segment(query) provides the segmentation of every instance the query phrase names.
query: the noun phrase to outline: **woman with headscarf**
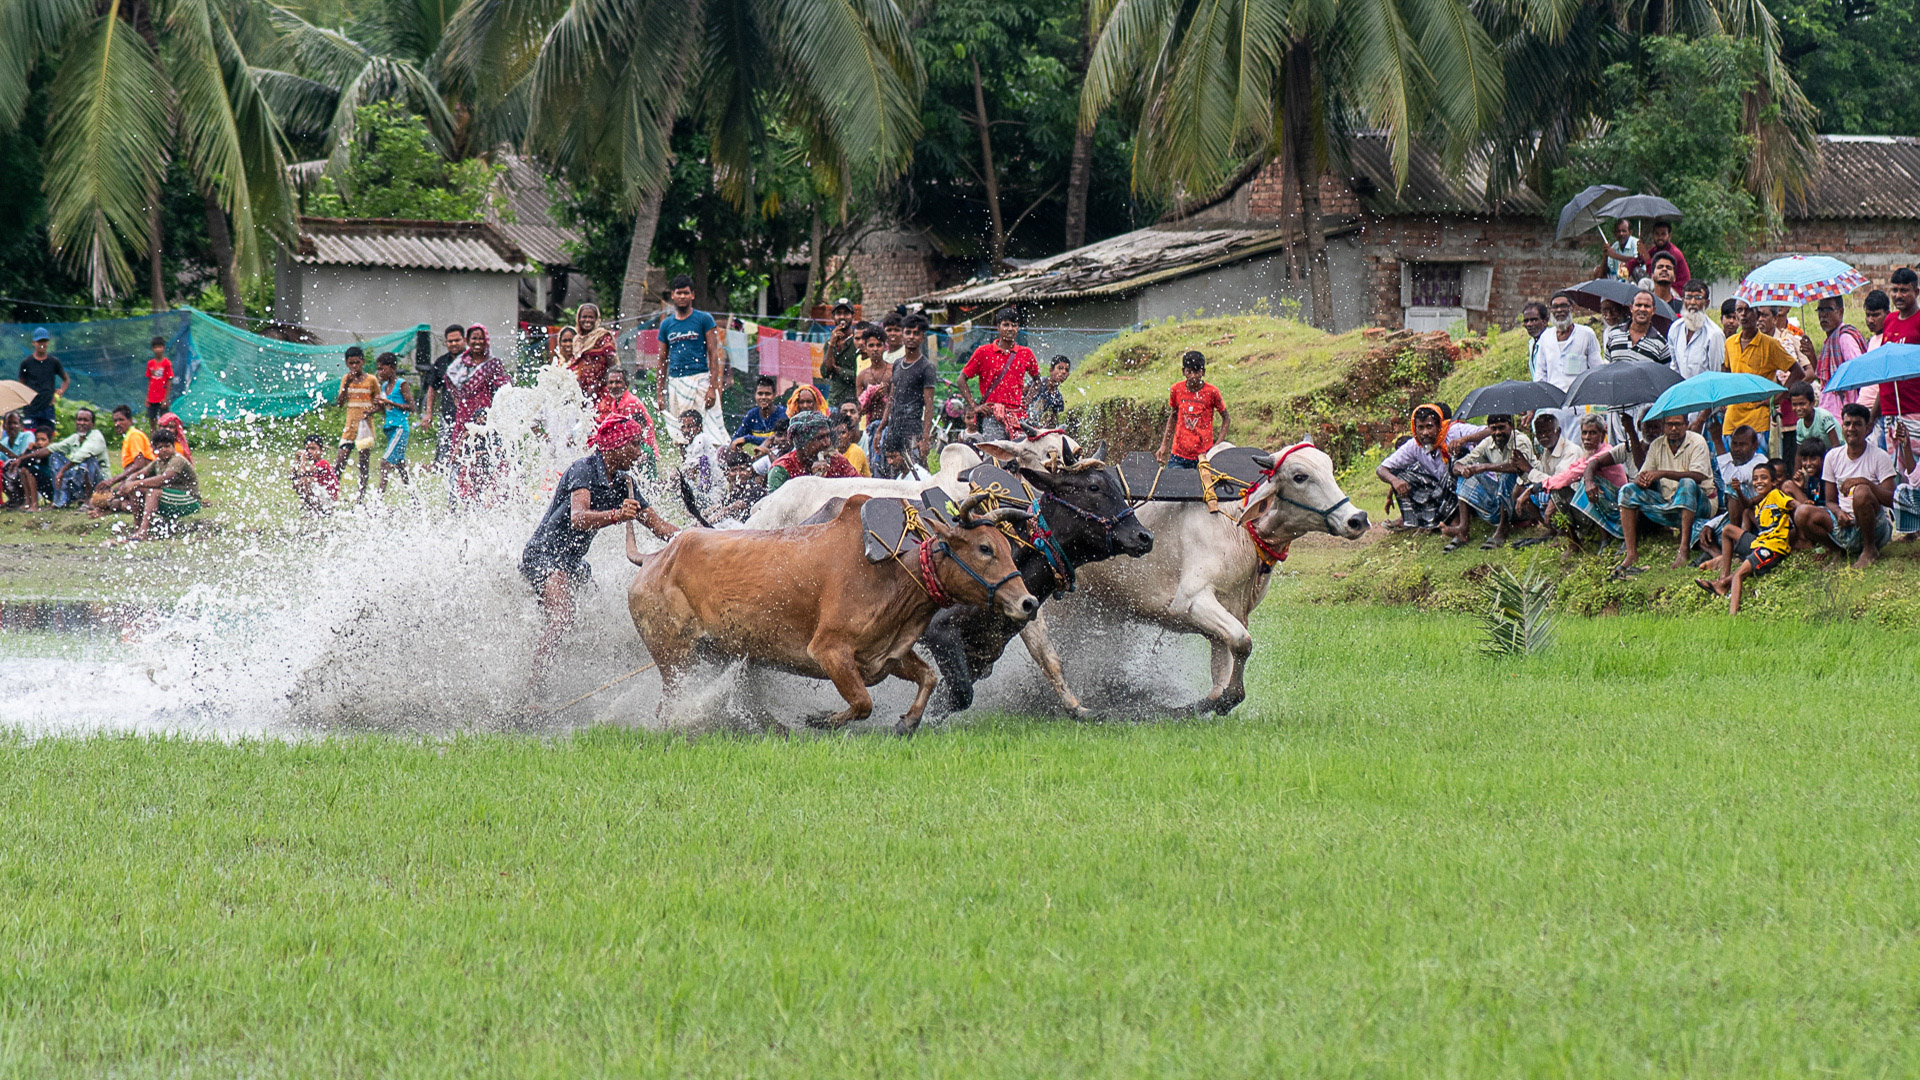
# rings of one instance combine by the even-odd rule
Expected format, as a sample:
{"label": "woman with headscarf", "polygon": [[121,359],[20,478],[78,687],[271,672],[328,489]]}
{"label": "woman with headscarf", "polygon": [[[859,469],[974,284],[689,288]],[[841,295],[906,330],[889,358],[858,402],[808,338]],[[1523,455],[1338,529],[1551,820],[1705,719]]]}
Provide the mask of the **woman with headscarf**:
{"label": "woman with headscarf", "polygon": [[602,324],[600,312],[596,304],[582,304],[576,315],[575,334],[572,345],[573,360],[570,364],[587,399],[597,403],[604,393],[607,371],[618,363],[615,334]]}
{"label": "woman with headscarf", "polygon": [[171,431],[175,437],[175,450],[190,463],[193,459],[181,418],[176,413],[168,412],[159,416],[155,431],[164,430]]}
{"label": "woman with headscarf", "polygon": [[1438,405],[1423,404],[1414,409],[1411,425],[1412,438],[1401,443],[1376,469],[1376,473],[1389,487],[1401,510],[1401,518],[1388,524],[1390,528],[1429,530],[1453,528],[1458,506],[1447,446],[1448,429],[1452,426]]}
{"label": "woman with headscarf", "polygon": [[503,364],[490,354],[490,339],[485,325],[475,324],[468,329],[465,349],[460,358],[449,365],[445,378],[453,401],[454,492],[463,497],[470,497],[486,484],[485,448],[467,437],[469,425],[484,421],[484,413],[492,406],[496,392],[510,382]]}
{"label": "woman with headscarf", "polygon": [[575,366],[575,344],[577,336],[576,328],[572,326],[561,326],[555,338],[553,363],[571,372]]}
{"label": "woman with headscarf", "polygon": [[796,385],[790,394],[786,404],[787,413],[790,419],[804,412],[814,412],[825,416],[828,411],[824,396],[810,383],[803,382]]}

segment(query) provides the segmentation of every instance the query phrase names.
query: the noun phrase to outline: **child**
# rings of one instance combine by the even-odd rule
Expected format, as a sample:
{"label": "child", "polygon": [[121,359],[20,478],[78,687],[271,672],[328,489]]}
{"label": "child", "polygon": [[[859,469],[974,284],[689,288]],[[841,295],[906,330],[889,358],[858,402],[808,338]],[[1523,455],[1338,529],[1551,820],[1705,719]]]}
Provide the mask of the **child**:
{"label": "child", "polygon": [[364,499],[370,477],[370,453],[377,440],[372,427],[372,415],[379,392],[378,380],[364,371],[364,350],[358,345],[347,348],[345,355],[347,373],[342,379],[335,403],[346,408],[346,418],[341,437],[338,454],[333,466],[336,474],[342,471],[355,450],[359,451],[360,498]]}
{"label": "child", "polygon": [[727,487],[724,504],[717,510],[717,517],[744,520],[749,517],[756,503],[767,494],[765,479],[755,472],[753,458],[742,450],[728,450],[725,460]]}
{"label": "child", "polygon": [[[1231,419],[1218,389],[1205,382],[1205,358],[1199,351],[1188,351],[1182,357],[1182,368],[1186,381],[1174,385],[1170,391],[1169,402],[1170,416],[1156,457],[1161,463],[1175,468],[1196,469],[1199,461],[1227,431]],[[1220,430],[1216,438],[1213,417],[1216,411],[1220,416]]]}
{"label": "child", "polygon": [[150,430],[154,429],[159,417],[168,411],[167,407],[171,381],[174,376],[173,366],[165,354],[166,339],[156,335],[149,342],[153,354],[146,366],[146,373],[149,385],[146,400],[146,412]]}
{"label": "child", "polygon": [[[1784,460],[1775,459],[1756,465],[1751,478],[1758,499],[1750,506],[1755,526],[1750,531],[1729,523],[1722,532],[1720,565],[1723,575],[1715,580],[1696,579],[1696,584],[1718,596],[1730,596],[1729,615],[1738,615],[1741,603],[1743,583],[1747,577],[1765,574],[1778,566],[1791,548],[1790,535],[1795,501],[1776,482],[1786,474]],[[1744,558],[1730,573],[1726,572],[1736,552]]]}
{"label": "child", "polygon": [[301,448],[296,452],[291,476],[294,489],[303,506],[310,514],[323,515],[329,512],[338,497],[338,475],[326,457],[326,440],[320,434],[310,434]]}
{"label": "child", "polygon": [[407,383],[399,376],[397,355],[384,351],[376,360],[378,391],[376,404],[384,408],[382,427],[385,445],[380,467],[379,490],[382,495],[386,492],[389,473],[396,470],[403,484],[411,486],[405,458],[410,434],[410,414],[415,407]]}
{"label": "child", "polygon": [[871,476],[867,454],[855,441],[856,430],[854,424],[843,414],[836,411],[830,419],[830,428],[833,433],[835,446],[861,476]]}
{"label": "child", "polygon": [[733,434],[730,448],[738,450],[749,444],[756,448],[763,446],[777,422],[788,418],[788,411],[776,402],[777,382],[773,376],[763,375],[757,378],[754,393],[755,405],[747,412]]}
{"label": "child", "polygon": [[172,432],[164,429],[155,433],[151,441],[155,457],[135,480],[127,482],[130,489],[143,492],[143,504],[137,529],[127,538],[130,542],[147,540],[155,524],[169,524],[199,512],[205,505],[197,481],[197,474],[191,461],[176,451],[176,438]]}

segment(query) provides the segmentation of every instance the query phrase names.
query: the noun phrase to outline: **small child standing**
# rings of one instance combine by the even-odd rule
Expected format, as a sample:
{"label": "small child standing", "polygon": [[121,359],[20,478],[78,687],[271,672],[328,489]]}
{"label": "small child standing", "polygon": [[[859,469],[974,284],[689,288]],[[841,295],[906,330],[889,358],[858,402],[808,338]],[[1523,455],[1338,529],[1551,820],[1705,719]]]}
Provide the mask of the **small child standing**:
{"label": "small child standing", "polygon": [[[1183,382],[1174,384],[1169,395],[1170,416],[1156,457],[1163,464],[1175,468],[1196,469],[1199,461],[1226,433],[1231,421],[1222,396],[1217,388],[1205,381],[1206,359],[1199,351],[1187,351],[1182,358]],[[1217,411],[1220,417],[1220,428],[1216,437],[1213,415]]]}
{"label": "small child standing", "polygon": [[[1719,564],[1723,575],[1716,579],[1696,579],[1696,584],[1717,596],[1730,597],[1729,615],[1737,615],[1741,606],[1743,583],[1750,576],[1760,576],[1776,568],[1791,550],[1790,534],[1795,502],[1778,483],[1786,474],[1785,463],[1778,458],[1754,466],[1751,477],[1757,500],[1749,507],[1755,527],[1748,531],[1730,523],[1723,529]],[[1732,560],[1735,553],[1743,557],[1736,567]]]}
{"label": "small child standing", "polygon": [[165,355],[166,339],[158,335],[150,339],[150,348],[153,354],[146,366],[148,385],[146,400],[146,413],[150,430],[154,430],[158,418],[167,412],[171,383],[174,377],[174,370],[169,358]]}
{"label": "small child standing", "polygon": [[386,441],[380,467],[379,490],[383,496],[387,487],[389,472],[397,471],[402,483],[410,487],[410,479],[405,459],[410,435],[410,414],[415,407],[406,381],[399,375],[397,355],[391,352],[383,352],[376,360],[377,383],[379,387],[377,404],[384,407],[382,431]]}

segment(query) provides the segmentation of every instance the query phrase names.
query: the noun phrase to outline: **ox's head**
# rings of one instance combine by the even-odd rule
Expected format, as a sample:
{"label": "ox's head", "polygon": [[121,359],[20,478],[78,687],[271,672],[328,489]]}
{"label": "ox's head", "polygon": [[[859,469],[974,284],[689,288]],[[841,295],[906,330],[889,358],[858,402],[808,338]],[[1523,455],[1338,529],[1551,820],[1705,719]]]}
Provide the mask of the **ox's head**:
{"label": "ox's head", "polygon": [[1332,461],[1325,453],[1309,444],[1302,444],[1287,451],[1255,458],[1256,463],[1272,472],[1251,491],[1243,520],[1249,522],[1264,542],[1278,549],[1298,536],[1318,531],[1349,539],[1361,537],[1369,525],[1367,514],[1352,504],[1335,479]]}
{"label": "ox's head", "polygon": [[1073,464],[1041,469],[1020,466],[1019,473],[1041,496],[1042,512],[1068,559],[1074,562],[1094,561],[1120,554],[1136,557],[1149,553],[1153,546],[1153,534],[1138,520],[1124,494],[1116,472],[1098,458],[1081,458]]}
{"label": "ox's head", "polygon": [[934,560],[933,566],[943,589],[959,603],[982,608],[995,608],[1009,618],[1023,622],[1033,619],[1041,603],[1026,588],[1016,566],[1008,537],[997,527],[1003,522],[1022,524],[1032,516],[1023,509],[1006,507],[986,513],[980,507],[990,498],[983,493],[968,497],[960,503],[951,527],[926,514],[920,520],[946,548],[947,558]]}
{"label": "ox's head", "polygon": [[1006,468],[1054,469],[1072,466],[1080,460],[1080,447],[1076,441],[1062,431],[1045,431],[1026,425],[1032,437],[1022,440],[976,440],[972,445],[983,456]]}

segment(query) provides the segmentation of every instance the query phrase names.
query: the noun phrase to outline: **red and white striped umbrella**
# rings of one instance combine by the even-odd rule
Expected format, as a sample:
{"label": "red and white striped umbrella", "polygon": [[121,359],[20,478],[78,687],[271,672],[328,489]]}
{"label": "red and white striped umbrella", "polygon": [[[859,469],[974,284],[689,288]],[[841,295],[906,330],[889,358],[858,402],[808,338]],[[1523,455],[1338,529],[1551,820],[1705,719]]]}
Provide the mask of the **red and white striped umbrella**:
{"label": "red and white striped umbrella", "polygon": [[1833,257],[1792,255],[1772,260],[1748,274],[1736,291],[1736,297],[1755,305],[1780,306],[1799,306],[1832,296],[1843,296],[1870,283],[1868,279],[1848,264]]}

